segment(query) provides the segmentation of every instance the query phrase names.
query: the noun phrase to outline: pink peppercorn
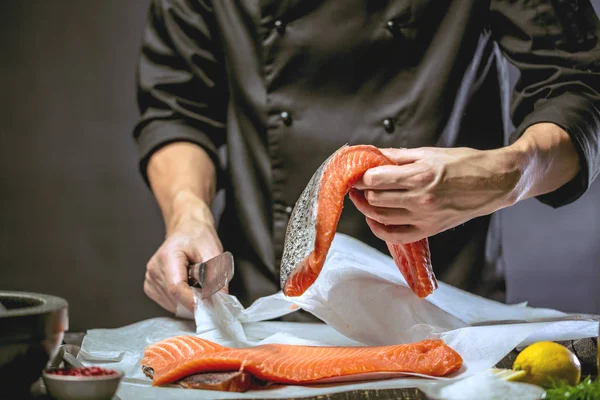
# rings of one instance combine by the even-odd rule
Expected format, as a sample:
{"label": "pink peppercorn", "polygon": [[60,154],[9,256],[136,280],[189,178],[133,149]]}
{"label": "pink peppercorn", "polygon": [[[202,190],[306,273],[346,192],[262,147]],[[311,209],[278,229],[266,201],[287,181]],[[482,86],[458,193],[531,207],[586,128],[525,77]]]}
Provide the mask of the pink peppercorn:
{"label": "pink peppercorn", "polygon": [[117,373],[116,371],[102,368],[100,367],[85,367],[81,368],[69,368],[48,370],[47,373],[65,376],[99,376],[116,375]]}

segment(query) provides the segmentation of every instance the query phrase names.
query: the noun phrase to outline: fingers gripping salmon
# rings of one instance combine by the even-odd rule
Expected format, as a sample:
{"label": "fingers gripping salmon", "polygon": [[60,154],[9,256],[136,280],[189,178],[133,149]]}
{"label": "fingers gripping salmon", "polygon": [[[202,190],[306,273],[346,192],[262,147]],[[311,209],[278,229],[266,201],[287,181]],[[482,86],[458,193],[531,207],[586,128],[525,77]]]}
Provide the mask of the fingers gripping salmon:
{"label": "fingers gripping salmon", "polygon": [[[343,146],[327,159],[314,174],[294,207],[287,228],[280,272],[281,288],[286,296],[298,296],[303,294],[316,280],[322,268],[333,239],[342,210],[344,198],[349,191],[368,169],[385,165],[397,165],[394,161],[389,159],[374,146],[367,145]],[[428,239],[426,238],[417,242],[402,245],[386,243],[395,262],[410,288],[418,297],[423,298],[431,294],[438,286],[432,267]]]}

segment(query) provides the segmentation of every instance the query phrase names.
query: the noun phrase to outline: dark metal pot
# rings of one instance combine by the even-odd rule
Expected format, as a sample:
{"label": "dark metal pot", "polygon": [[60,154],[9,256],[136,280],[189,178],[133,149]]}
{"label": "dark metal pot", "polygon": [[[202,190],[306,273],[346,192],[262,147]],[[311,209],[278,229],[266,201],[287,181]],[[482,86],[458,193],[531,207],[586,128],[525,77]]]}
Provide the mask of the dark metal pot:
{"label": "dark metal pot", "polygon": [[44,294],[12,291],[0,291],[0,302],[3,306],[0,310],[0,398],[9,393],[15,398],[27,398],[30,392],[31,385],[39,379],[49,360],[54,357],[63,340],[64,334],[68,329],[68,304],[64,299],[54,296]]}

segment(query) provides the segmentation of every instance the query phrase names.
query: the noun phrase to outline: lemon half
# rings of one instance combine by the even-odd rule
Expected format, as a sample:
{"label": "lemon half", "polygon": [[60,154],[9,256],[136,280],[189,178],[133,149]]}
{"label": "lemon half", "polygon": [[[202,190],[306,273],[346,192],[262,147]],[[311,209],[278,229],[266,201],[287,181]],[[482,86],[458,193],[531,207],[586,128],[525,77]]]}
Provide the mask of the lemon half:
{"label": "lemon half", "polygon": [[522,370],[517,371],[512,369],[502,368],[490,368],[489,371],[499,378],[508,381],[518,381],[524,377],[527,373],[526,371]]}

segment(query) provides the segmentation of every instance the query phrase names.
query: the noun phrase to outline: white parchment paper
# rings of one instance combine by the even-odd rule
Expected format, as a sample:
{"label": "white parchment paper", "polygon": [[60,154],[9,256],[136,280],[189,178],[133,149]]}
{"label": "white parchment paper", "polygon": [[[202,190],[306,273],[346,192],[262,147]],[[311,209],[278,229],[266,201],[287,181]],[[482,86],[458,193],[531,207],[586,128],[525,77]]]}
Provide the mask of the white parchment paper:
{"label": "white parchment paper", "polygon": [[[441,388],[469,377],[465,384],[474,385],[485,383],[506,390],[506,383],[500,383],[485,373],[514,348],[541,340],[569,340],[596,336],[598,331],[598,322],[579,315],[569,315],[555,310],[534,308],[523,305],[506,305],[473,295],[440,282],[440,288],[425,300],[418,299],[410,290],[391,258],[348,236],[337,233],[323,270],[314,285],[302,297],[286,298],[281,292],[259,299],[246,310],[235,297],[220,293],[203,302],[197,295],[194,320],[175,318],[155,318],[117,329],[96,329],[88,331],[83,343],[80,357],[85,364],[105,363],[107,367],[124,369],[126,376],[118,392],[120,398],[189,398],[203,394],[209,398],[284,398],[317,395],[355,389],[417,387],[436,398],[440,398]],[[227,346],[242,347],[266,343],[357,346],[407,343],[429,338],[441,338],[463,357],[464,365],[460,371],[443,379],[404,377],[369,382],[322,385],[309,387],[285,386],[252,393],[231,393],[150,387],[151,381],[142,374],[139,363],[145,346],[168,337],[180,334],[194,334]],[[308,324],[268,321],[295,311],[300,307],[311,312],[326,324]],[[518,385],[510,388],[518,391]]]}

